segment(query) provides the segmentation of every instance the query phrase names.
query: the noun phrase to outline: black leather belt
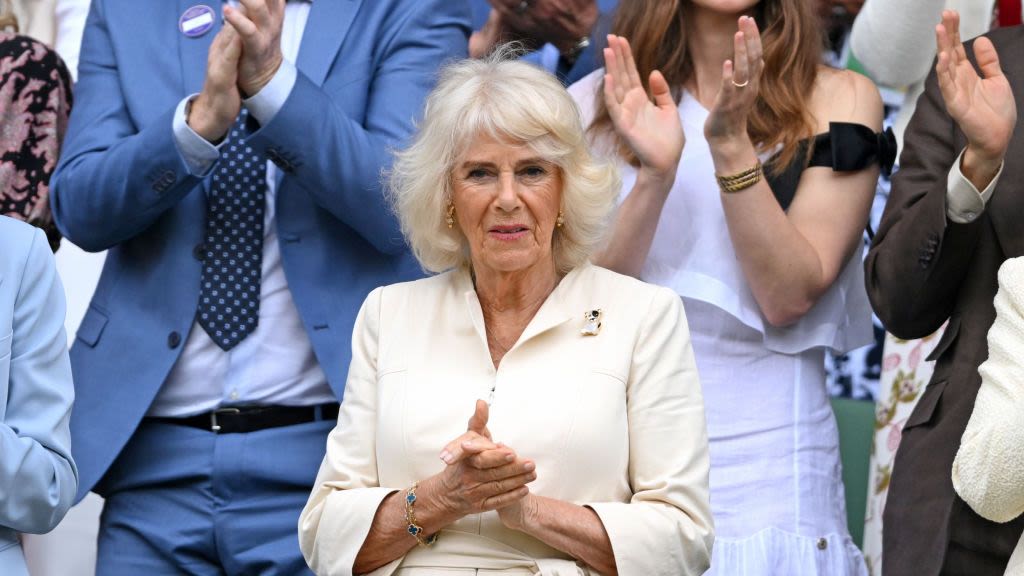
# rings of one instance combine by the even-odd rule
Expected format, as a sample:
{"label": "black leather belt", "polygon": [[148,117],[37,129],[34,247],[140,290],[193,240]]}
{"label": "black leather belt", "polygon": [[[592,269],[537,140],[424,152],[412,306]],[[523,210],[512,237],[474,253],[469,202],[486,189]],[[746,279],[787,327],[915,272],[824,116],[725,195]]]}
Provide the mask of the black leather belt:
{"label": "black leather belt", "polygon": [[228,407],[192,416],[179,418],[173,417],[147,417],[147,421],[192,427],[223,434],[252,432],[260,430],[325,420],[336,420],[339,412],[339,403],[329,403],[313,406],[296,407],[290,406],[248,406]]}

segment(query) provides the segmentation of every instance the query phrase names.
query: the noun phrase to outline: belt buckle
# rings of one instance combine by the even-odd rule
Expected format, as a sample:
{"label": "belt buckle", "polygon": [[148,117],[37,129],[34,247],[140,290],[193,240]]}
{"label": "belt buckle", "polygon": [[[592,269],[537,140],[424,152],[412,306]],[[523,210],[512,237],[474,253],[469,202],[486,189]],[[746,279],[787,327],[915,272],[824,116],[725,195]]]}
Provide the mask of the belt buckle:
{"label": "belt buckle", "polygon": [[211,426],[211,431],[218,432],[223,428],[219,425],[217,418],[218,414],[238,414],[242,411],[238,408],[221,408],[212,411],[210,414]]}

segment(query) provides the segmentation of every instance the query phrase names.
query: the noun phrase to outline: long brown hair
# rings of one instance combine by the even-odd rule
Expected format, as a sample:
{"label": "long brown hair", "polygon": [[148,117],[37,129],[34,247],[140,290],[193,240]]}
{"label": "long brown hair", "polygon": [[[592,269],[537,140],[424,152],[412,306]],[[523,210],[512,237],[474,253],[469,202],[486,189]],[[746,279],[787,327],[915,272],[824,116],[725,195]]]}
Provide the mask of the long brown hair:
{"label": "long brown hair", "polygon": [[[761,32],[765,65],[758,100],[748,122],[748,135],[761,150],[770,150],[781,144],[782,148],[772,170],[782,170],[792,162],[799,149],[799,141],[813,135],[814,125],[809,110],[809,103],[821,61],[824,42],[820,24],[809,0],[762,0],[756,7],[755,19]],[[645,84],[652,70],[660,70],[672,88],[672,95],[678,103],[682,88],[694,75],[693,60],[687,43],[689,0],[629,0],[620,3],[613,26],[613,33],[629,39],[639,73]],[[614,137],[621,155],[635,166],[638,161],[624,142],[616,136],[603,97],[603,90],[596,93],[596,115],[590,129]]]}

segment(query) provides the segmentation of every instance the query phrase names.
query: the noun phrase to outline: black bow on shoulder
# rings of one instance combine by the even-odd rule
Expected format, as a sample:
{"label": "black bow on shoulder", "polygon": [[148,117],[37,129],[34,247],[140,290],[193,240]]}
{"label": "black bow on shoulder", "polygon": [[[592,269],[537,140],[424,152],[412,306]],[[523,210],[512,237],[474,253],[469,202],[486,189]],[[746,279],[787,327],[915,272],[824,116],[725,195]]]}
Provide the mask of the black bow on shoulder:
{"label": "black bow on shoulder", "polygon": [[892,129],[888,128],[883,132],[877,133],[862,124],[839,122],[831,122],[828,136],[831,152],[831,165],[834,171],[858,171],[875,162],[879,163],[883,174],[887,177],[891,175],[892,169],[897,157],[897,143]]}

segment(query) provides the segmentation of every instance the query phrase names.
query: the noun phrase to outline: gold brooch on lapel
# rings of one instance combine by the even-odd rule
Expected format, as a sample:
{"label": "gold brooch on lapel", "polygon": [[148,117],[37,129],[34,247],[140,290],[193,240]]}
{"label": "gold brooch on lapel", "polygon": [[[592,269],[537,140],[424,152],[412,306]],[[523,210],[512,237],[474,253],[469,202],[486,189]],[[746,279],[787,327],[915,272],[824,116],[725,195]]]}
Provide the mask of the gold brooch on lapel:
{"label": "gold brooch on lapel", "polygon": [[602,312],[601,308],[584,312],[584,326],[581,330],[581,334],[585,336],[595,336],[599,334],[602,324],[601,322]]}

